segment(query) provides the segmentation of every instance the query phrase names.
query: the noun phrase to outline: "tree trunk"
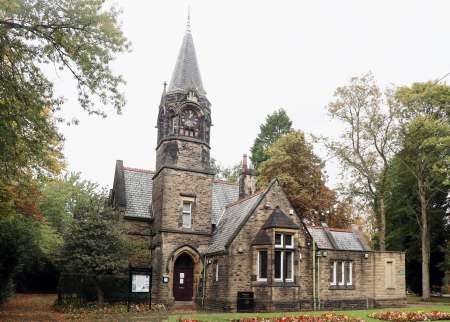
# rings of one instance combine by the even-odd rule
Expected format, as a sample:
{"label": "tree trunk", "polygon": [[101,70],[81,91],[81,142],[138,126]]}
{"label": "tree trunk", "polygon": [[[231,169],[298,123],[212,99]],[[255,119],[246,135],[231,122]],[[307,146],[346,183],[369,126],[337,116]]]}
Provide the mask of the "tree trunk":
{"label": "tree trunk", "polygon": [[379,208],[380,216],[379,231],[379,235],[380,251],[385,251],[386,249],[385,243],[386,229],[385,207],[385,201],[384,194],[382,194],[379,198]]}
{"label": "tree trunk", "polygon": [[100,286],[99,280],[95,279],[95,288],[97,296],[97,301],[100,306],[102,306],[104,303],[104,293]]}
{"label": "tree trunk", "polygon": [[421,231],[421,241],[422,263],[422,300],[430,300],[430,277],[429,273],[430,257],[430,240],[428,223],[426,194],[423,181],[420,177],[418,180],[418,186],[420,202],[421,212],[421,223],[420,227]]}

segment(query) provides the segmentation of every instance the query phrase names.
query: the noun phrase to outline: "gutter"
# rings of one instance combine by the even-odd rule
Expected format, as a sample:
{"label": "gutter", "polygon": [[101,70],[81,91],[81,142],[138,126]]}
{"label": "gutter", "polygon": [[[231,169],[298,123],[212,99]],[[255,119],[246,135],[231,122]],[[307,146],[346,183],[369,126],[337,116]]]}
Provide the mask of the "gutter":
{"label": "gutter", "polygon": [[207,268],[207,255],[204,255],[203,258],[203,274],[202,291],[202,308],[204,308],[205,297],[206,287],[206,276],[207,276],[206,272]]}
{"label": "gutter", "polygon": [[315,283],[316,279],[315,273],[316,273],[315,265],[316,251],[316,246],[314,241],[312,239],[312,244],[313,252],[312,250],[313,270],[313,310],[316,311],[316,297],[315,293],[316,289]]}
{"label": "gutter", "polygon": [[319,251],[317,254],[317,286],[317,292],[318,310],[322,309],[321,308],[320,293],[320,258],[321,254]]}

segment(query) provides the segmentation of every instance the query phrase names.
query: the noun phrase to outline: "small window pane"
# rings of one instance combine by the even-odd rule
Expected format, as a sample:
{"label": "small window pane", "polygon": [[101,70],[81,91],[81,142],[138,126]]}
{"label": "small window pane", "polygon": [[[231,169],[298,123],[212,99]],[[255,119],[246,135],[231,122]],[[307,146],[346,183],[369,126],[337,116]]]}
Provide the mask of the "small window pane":
{"label": "small window pane", "polygon": [[330,284],[332,285],[336,285],[337,281],[337,276],[338,272],[337,271],[338,263],[337,261],[333,261],[331,265],[332,265],[330,272]]}
{"label": "small window pane", "polygon": [[286,277],[285,275],[286,280],[293,280],[293,269],[292,271],[293,265],[293,253],[289,251],[287,251],[285,252],[286,260],[286,267],[285,272],[286,270]]}
{"label": "small window pane", "polygon": [[352,267],[353,265],[351,261],[349,262],[347,262],[346,271],[345,275],[346,285],[352,285]]}
{"label": "small window pane", "polygon": [[275,251],[275,276],[274,274],[275,279],[281,279],[282,277],[281,272],[282,274],[282,252],[280,251]]}
{"label": "small window pane", "polygon": [[282,246],[282,235],[280,234],[275,234],[275,245]]}
{"label": "small window pane", "polygon": [[339,270],[338,268],[339,276],[339,285],[344,285],[345,283],[345,262],[343,261],[339,263]]}
{"label": "small window pane", "polygon": [[293,247],[293,240],[292,235],[284,235],[285,241],[285,246],[288,247]]}
{"label": "small window pane", "polygon": [[191,202],[183,202],[183,211],[184,213],[189,212],[190,214],[191,210]]}
{"label": "small window pane", "polygon": [[258,276],[259,279],[266,279],[267,277],[267,251],[259,251],[259,261],[258,265],[259,269]]}
{"label": "small window pane", "polygon": [[189,213],[185,214],[184,212],[183,215],[183,227],[188,228],[192,227],[191,226],[191,214]]}

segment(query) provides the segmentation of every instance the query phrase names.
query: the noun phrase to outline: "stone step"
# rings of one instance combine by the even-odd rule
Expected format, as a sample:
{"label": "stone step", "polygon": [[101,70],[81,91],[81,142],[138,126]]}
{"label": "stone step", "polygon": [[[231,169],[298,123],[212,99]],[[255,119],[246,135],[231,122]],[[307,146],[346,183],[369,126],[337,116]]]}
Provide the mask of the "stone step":
{"label": "stone step", "polygon": [[175,312],[192,312],[197,310],[197,304],[192,301],[175,301],[173,305],[171,306],[170,311]]}

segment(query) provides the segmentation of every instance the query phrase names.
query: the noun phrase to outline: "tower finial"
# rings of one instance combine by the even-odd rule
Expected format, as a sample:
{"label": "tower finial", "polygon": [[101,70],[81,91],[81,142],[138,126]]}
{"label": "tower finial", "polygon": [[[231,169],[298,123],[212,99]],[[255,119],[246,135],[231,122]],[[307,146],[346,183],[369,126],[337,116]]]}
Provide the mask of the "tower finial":
{"label": "tower finial", "polygon": [[187,18],[186,31],[190,32],[191,31],[190,18],[191,20],[190,13],[190,5],[188,5],[188,13]]}

